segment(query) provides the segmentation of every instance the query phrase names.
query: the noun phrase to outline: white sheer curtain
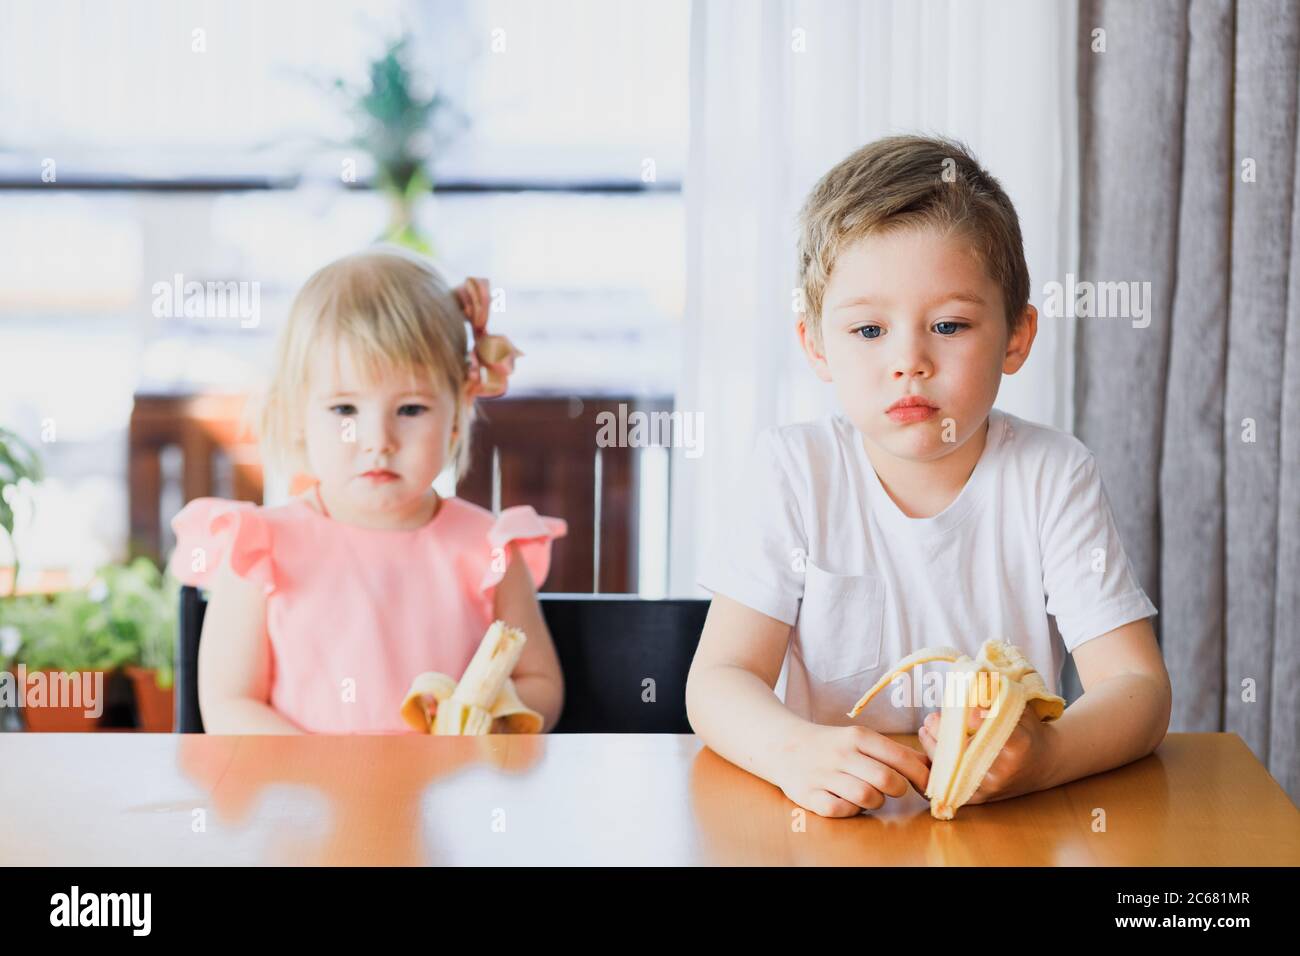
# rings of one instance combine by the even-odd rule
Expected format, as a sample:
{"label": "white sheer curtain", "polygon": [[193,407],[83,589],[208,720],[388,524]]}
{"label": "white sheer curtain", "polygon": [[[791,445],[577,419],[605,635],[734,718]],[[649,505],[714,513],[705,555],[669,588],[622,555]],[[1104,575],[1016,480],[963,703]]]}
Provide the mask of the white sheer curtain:
{"label": "white sheer curtain", "polygon": [[[688,228],[684,379],[678,391],[678,409],[702,416],[703,453],[693,459],[674,451],[670,593],[703,594],[694,584],[697,565],[714,532],[714,518],[736,480],[756,431],[771,424],[809,419],[834,409],[830,387],[815,379],[798,350],[793,311],[795,215],[809,187],[835,162],[871,139],[897,132],[941,133],[963,139],[1006,188],[1020,215],[1034,302],[1040,309],[1043,283],[1063,278],[1076,257],[1074,40],[1077,8],[1073,0],[1054,3],[928,0],[695,0],[691,17],[691,141],[685,189]],[[1041,319],[1031,359],[1018,374],[1004,380],[997,406],[1022,417],[1069,429],[1071,331],[1062,320]]]}

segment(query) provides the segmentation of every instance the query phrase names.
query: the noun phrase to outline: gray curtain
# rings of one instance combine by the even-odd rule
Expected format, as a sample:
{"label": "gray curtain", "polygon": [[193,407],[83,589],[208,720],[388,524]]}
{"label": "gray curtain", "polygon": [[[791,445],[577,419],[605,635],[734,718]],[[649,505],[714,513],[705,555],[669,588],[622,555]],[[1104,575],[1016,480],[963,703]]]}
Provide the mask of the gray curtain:
{"label": "gray curtain", "polygon": [[[1149,2],[1082,0],[1079,10],[1080,174],[1080,279],[1151,281],[1151,323],[1144,329],[1114,318],[1076,319],[1075,433],[1096,453],[1135,572],[1160,611],[1155,624],[1173,684],[1171,731],[1228,731],[1241,737],[1295,802],[1300,802],[1297,692],[1300,688],[1300,300],[1300,169],[1297,161],[1300,6],[1280,0]],[[1098,29],[1104,30],[1105,52],[1094,52]]]}

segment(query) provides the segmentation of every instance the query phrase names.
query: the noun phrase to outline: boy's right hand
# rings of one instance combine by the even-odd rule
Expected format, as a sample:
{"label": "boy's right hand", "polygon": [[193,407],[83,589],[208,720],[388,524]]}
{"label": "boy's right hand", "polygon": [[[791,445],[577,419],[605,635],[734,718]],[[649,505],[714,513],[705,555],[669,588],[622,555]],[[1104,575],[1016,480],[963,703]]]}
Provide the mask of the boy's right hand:
{"label": "boy's right hand", "polygon": [[846,817],[883,807],[886,796],[899,797],[906,795],[909,784],[922,796],[927,783],[930,765],[929,756],[863,726],[827,726],[812,724],[788,746],[783,768],[775,782],[790,799],[801,806],[825,817]]}

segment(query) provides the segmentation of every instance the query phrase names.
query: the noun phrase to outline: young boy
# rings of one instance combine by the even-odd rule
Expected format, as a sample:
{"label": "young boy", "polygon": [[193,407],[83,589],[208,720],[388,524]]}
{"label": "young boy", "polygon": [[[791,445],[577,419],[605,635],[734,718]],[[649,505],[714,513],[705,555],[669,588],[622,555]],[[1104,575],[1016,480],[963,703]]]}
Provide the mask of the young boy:
{"label": "young boy", "polygon": [[[950,645],[973,657],[987,637],[1016,644],[1057,694],[1066,650],[1072,654],[1085,692],[1056,723],[1042,724],[1029,708],[970,802],[979,803],[1040,790],[1133,761],[1151,752],[1165,737],[1170,710],[1170,684],[1149,618],[1157,612],[1128,567],[1094,457],[1077,438],[992,408],[1003,374],[1014,374],[1028,358],[1037,327],[1017,215],[1000,184],[958,142],[898,135],[866,145],[830,170],[814,188],[802,211],[798,261],[806,309],[797,320],[798,339],[815,374],[833,385],[840,412],[821,421],[771,428],[760,434],[742,491],[698,582],[714,595],[687,687],[688,714],[695,731],[720,755],[781,788],[792,801],[823,816],[851,816],[926,786],[938,714],[920,720],[931,701],[886,690],[853,722],[845,714],[892,663],[920,647]],[[918,732],[926,756],[881,734]],[[780,675],[786,679],[784,705],[773,691]],[[1060,641],[1050,635],[1048,615],[1055,615]]]}

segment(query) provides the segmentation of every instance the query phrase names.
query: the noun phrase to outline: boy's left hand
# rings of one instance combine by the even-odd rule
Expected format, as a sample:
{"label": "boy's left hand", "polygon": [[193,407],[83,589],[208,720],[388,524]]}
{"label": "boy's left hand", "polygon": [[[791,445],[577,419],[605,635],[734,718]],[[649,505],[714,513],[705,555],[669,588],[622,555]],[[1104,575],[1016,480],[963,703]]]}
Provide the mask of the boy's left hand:
{"label": "boy's left hand", "polygon": [[[1031,708],[1027,708],[968,803],[975,804],[1013,797],[1043,789],[1046,784],[1052,730],[1041,721]],[[933,760],[940,717],[939,713],[930,713],[917,734],[928,756]],[[978,728],[986,711],[981,708],[973,708],[967,711],[968,727],[972,732]]]}

